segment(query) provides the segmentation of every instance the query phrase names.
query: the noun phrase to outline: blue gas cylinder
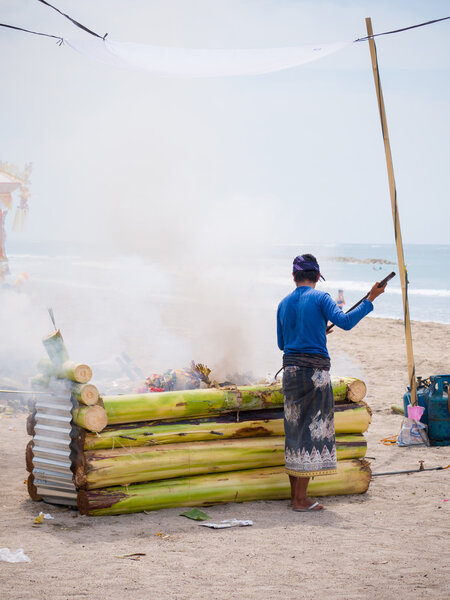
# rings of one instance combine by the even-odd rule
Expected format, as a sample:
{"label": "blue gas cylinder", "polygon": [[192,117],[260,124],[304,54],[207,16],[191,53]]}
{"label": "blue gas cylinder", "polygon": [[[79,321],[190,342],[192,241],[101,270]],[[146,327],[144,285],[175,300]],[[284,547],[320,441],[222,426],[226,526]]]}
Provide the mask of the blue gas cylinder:
{"label": "blue gas cylinder", "polygon": [[[423,380],[420,378],[418,378],[417,383],[417,404],[425,409],[420,421],[428,426],[428,399],[432,392],[431,386],[429,385],[428,380]],[[407,408],[411,403],[411,393],[409,385],[408,390],[403,397],[405,416],[408,416],[408,412]]]}
{"label": "blue gas cylinder", "polygon": [[441,375],[439,376],[430,377],[433,389],[431,396],[428,399],[428,433],[431,445],[443,446],[450,445],[450,375]]}
{"label": "blue gas cylinder", "polygon": [[[450,445],[450,375],[438,375],[429,377],[427,380],[418,379],[417,396],[417,403],[425,408],[421,421],[428,425],[428,434],[431,445],[436,446]],[[411,402],[410,387],[403,398],[404,402],[405,414],[407,417],[407,407]]]}

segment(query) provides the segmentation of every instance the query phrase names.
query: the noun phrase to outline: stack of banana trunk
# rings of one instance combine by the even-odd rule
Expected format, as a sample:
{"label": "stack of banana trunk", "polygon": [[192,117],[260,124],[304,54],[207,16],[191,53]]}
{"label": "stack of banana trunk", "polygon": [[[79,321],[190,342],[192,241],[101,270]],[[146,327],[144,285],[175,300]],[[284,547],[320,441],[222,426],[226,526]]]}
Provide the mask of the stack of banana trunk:
{"label": "stack of banana trunk", "polygon": [[[210,504],[222,502],[288,498],[290,494],[289,480],[284,471],[283,397],[280,384],[152,393],[127,396],[106,396],[102,398],[108,426],[97,433],[86,431],[87,410],[83,408],[73,413],[78,428],[74,443],[77,449],[74,472],[80,511],[85,514],[113,514],[172,507]],[[370,479],[370,470],[364,458],[367,444],[362,434],[370,424],[370,411],[362,401],[366,388],[362,381],[346,378],[337,378],[332,382],[336,403],[335,423],[337,436],[338,475],[318,477],[310,483],[310,495],[328,495],[362,493],[367,490]]]}
{"label": "stack of banana trunk", "polygon": [[[283,397],[280,384],[201,389],[99,397],[94,386],[86,384],[73,388],[71,462],[78,507],[82,514],[105,515],[135,512],[180,506],[198,506],[218,503],[289,498],[290,494],[289,480],[284,470]],[[338,466],[337,475],[318,477],[311,481],[309,491],[311,496],[365,493],[370,483],[370,468],[365,460],[366,442],[363,434],[370,424],[370,408],[362,401],[367,388],[362,381],[350,378],[333,378],[333,388],[336,404],[335,420]]]}

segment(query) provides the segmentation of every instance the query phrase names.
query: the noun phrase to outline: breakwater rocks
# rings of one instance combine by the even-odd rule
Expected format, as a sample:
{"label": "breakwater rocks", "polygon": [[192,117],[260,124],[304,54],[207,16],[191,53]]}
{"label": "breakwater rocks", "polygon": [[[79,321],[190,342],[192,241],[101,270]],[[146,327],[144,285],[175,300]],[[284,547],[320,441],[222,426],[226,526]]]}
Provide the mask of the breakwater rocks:
{"label": "breakwater rocks", "polygon": [[351,257],[337,257],[327,257],[326,261],[343,262],[347,263],[368,264],[383,264],[387,265],[396,264],[395,262],[385,259],[377,258],[370,258],[362,259]]}

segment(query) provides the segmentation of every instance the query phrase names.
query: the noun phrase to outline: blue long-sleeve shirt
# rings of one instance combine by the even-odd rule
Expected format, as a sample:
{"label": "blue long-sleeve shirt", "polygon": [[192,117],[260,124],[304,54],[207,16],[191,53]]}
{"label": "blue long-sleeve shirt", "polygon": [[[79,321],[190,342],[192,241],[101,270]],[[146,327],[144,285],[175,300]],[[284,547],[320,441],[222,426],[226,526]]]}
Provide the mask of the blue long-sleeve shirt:
{"label": "blue long-sleeve shirt", "polygon": [[286,354],[295,354],[299,353],[316,354],[328,357],[326,337],[326,328],[328,320],[344,330],[351,329],[374,308],[372,302],[366,299],[356,308],[347,314],[342,311],[328,293],[323,292],[307,286],[299,286],[279,303],[277,314],[277,327],[278,347]]}

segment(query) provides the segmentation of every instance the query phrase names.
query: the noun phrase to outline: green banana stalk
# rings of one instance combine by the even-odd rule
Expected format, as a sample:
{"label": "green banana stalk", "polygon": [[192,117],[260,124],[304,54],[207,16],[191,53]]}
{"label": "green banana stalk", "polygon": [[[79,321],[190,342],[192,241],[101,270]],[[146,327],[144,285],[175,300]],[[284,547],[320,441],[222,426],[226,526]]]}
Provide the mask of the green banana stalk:
{"label": "green banana stalk", "polygon": [[[120,486],[88,491],[82,490],[78,491],[78,507],[81,514],[96,516],[121,514],[185,506],[202,506],[219,503],[286,499],[290,497],[290,483],[283,467],[268,467],[227,473],[212,474],[166,480],[128,486]],[[370,483],[371,471],[367,461],[359,459],[338,462],[338,474],[316,477],[309,482],[308,493],[312,496],[321,496],[351,494],[360,494],[366,492]]]}
{"label": "green banana stalk", "polygon": [[[285,448],[284,437],[264,437],[258,438],[235,439],[177,444],[167,444],[154,446],[88,451],[79,457],[75,473],[75,483],[77,488],[95,489],[117,485],[122,485],[217,472],[228,472],[232,471],[284,465],[284,452]],[[336,439],[337,460],[364,457],[366,450],[366,442],[363,436],[341,436]]]}
{"label": "green banana stalk", "polygon": [[[103,401],[108,419],[108,425],[154,420],[177,419],[186,419],[194,417],[206,417],[225,413],[283,407],[283,396],[280,383],[271,385],[243,386],[235,386],[224,388],[214,388],[113,396],[103,396]],[[348,384],[340,380],[333,384],[333,391],[336,401],[344,401],[347,395]]]}
{"label": "green banana stalk", "polygon": [[[284,436],[283,408],[269,410],[251,411],[240,413],[238,422],[236,414],[232,413],[214,417],[191,420],[171,421],[155,421],[117,426],[110,426],[99,433],[94,434],[83,431],[79,431],[79,447],[86,451],[112,448],[150,446],[160,444],[167,444],[250,437]],[[335,434],[352,433],[362,433],[368,429],[371,417],[369,409],[365,403],[351,403],[347,404],[337,404],[335,408]]]}

